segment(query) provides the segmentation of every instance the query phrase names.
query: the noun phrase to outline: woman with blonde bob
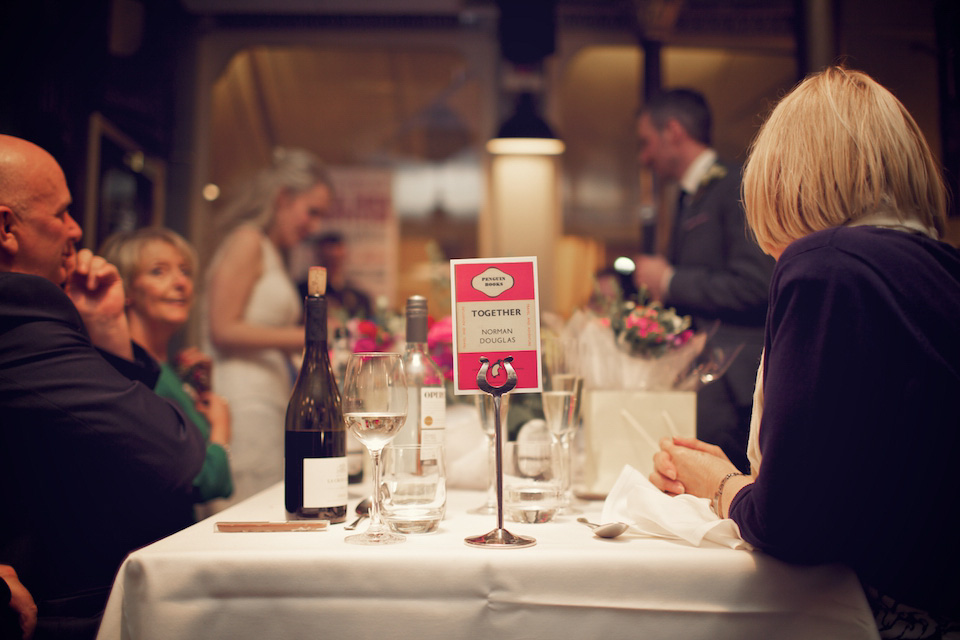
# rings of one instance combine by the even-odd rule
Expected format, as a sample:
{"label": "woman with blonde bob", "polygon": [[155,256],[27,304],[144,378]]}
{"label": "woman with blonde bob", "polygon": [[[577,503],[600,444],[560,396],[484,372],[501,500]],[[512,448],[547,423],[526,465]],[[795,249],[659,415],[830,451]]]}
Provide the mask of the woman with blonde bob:
{"label": "woman with blonde bob", "polygon": [[955,541],[960,525],[960,476],[954,469],[960,445],[960,251],[938,240],[945,227],[946,194],[937,163],[913,118],[891,93],[863,73],[834,66],[803,81],[778,104],[754,141],[744,173],[743,191],[748,223],[763,250],[776,258],[748,451],[752,475],[741,475],[716,447],[692,439],[664,439],[650,481],[669,494],[688,493],[710,499],[719,516],[735,520],[745,541],[772,555],[796,563],[843,563],[853,568],[861,579],[883,638],[940,638],[960,635],[960,546]]}
{"label": "woman with blonde bob", "polygon": [[226,402],[209,389],[210,358],[194,347],[187,347],[171,358],[170,347],[173,338],[187,322],[195,299],[195,277],[198,261],[196,251],[186,239],[168,228],[146,227],[130,232],[119,232],[106,239],[101,249],[101,255],[116,266],[124,282],[125,308],[132,339],[143,347],[160,365],[160,374],[154,389],[159,395],[176,403],[199,429],[207,442],[207,453],[200,472],[194,481],[195,501],[199,504],[230,496],[233,488],[228,452],[231,436],[231,417]]}

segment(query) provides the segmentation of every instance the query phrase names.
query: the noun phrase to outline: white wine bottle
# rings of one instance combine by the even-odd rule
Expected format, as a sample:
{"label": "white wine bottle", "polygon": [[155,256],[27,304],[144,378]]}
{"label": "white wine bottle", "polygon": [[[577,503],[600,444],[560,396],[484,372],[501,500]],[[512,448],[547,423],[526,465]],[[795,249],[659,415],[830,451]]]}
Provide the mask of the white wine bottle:
{"label": "white wine bottle", "polygon": [[446,412],[446,398],[444,376],[429,354],[427,342],[427,300],[423,296],[415,295],[407,299],[406,314],[406,342],[404,365],[408,386],[408,418],[405,425],[394,439],[393,444],[444,444]]}
{"label": "white wine bottle", "polygon": [[341,398],[332,368],[327,346],[327,304],[325,299],[326,269],[312,266],[309,271],[308,294],[305,298],[305,351],[302,365],[288,404],[285,423],[285,458],[284,462],[285,504],[288,519],[325,519],[333,523],[342,522],[347,518],[348,476],[346,451],[347,433],[342,411]]}

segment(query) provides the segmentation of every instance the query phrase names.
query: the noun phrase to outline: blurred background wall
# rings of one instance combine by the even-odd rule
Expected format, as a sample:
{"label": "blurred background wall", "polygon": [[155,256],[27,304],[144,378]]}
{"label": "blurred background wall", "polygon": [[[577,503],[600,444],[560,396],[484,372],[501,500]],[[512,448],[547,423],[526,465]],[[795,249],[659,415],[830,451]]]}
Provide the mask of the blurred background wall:
{"label": "blurred background wall", "polygon": [[[549,310],[567,314],[589,291],[589,275],[618,255],[654,248],[661,192],[637,164],[633,118],[645,95],[659,87],[690,86],[705,93],[715,112],[715,147],[729,161],[742,162],[752,136],[774,102],[808,72],[837,61],[868,72],[894,92],[913,113],[945,167],[955,196],[960,168],[957,46],[960,32],[957,3],[951,0],[891,0],[880,5],[867,0],[343,0],[8,0],[0,6],[1,131],[30,139],[52,151],[66,170],[88,247],[115,228],[162,223],[193,239],[206,259],[218,240],[212,222],[222,200],[280,145],[310,148],[334,168],[389,176],[387,189],[398,231],[393,282],[382,293],[392,307],[413,293],[428,295],[435,316],[449,312],[445,280],[448,258],[492,256],[517,247],[506,242],[520,215],[541,215],[546,241],[530,245],[541,259],[541,290]],[[534,94],[538,111],[565,143],[565,151],[538,170],[547,182],[530,181],[529,196],[544,206],[519,209],[521,197],[499,205],[496,160],[483,147],[511,112],[520,93]]]}

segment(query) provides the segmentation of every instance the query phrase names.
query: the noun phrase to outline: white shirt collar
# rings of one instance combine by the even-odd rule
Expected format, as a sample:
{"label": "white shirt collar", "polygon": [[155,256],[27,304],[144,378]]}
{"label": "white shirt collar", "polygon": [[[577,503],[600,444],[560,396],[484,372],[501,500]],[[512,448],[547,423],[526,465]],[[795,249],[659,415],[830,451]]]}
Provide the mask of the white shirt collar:
{"label": "white shirt collar", "polygon": [[880,211],[863,216],[856,220],[850,221],[845,224],[848,226],[873,226],[921,233],[930,237],[935,240],[938,239],[939,234],[935,230],[925,226],[923,223],[911,216],[900,217],[896,214]]}
{"label": "white shirt collar", "polygon": [[717,160],[717,154],[715,150],[708,148],[701,152],[688,167],[680,181],[681,190],[689,194],[695,194],[699,188],[702,179]]}

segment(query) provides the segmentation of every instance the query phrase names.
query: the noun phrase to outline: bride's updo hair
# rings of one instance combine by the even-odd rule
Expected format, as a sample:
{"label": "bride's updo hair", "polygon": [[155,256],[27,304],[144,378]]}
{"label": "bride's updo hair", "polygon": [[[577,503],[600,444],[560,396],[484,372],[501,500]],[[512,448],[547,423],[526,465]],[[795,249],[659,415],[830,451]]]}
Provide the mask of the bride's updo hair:
{"label": "bride's updo hair", "polygon": [[243,223],[253,224],[262,230],[267,228],[273,219],[277,198],[282,192],[294,197],[321,183],[333,191],[329,173],[325,165],[312,153],[303,149],[276,147],[272,154],[271,163],[262,169],[252,178],[241,183],[236,195],[224,209],[220,219],[221,231],[226,232]]}

